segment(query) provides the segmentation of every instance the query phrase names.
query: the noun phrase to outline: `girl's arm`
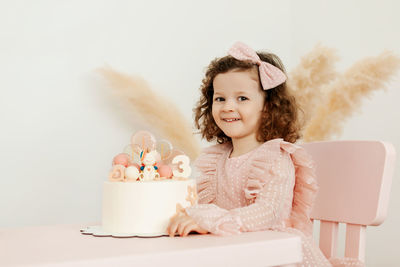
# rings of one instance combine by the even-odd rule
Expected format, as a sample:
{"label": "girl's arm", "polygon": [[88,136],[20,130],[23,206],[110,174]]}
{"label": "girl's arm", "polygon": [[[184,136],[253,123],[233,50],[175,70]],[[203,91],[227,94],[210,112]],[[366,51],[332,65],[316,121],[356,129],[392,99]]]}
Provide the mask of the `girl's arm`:
{"label": "girl's arm", "polygon": [[266,170],[264,174],[264,183],[258,192],[254,194],[254,203],[245,207],[229,210],[223,209],[214,204],[199,204],[186,209],[186,213],[202,228],[207,230],[212,233],[221,235],[230,234],[235,234],[240,232],[264,230],[276,227],[283,226],[284,221],[289,215],[291,208],[295,175],[294,167],[289,154],[284,151],[281,160],[276,161],[277,165],[271,170]]}
{"label": "girl's arm", "polygon": [[[270,141],[271,146],[266,148],[268,157],[261,155],[253,160],[253,167],[249,174],[248,183],[247,187],[244,191],[247,199],[255,203],[245,207],[229,210],[222,209],[213,204],[204,205],[197,205],[186,209],[187,214],[195,220],[200,227],[216,234],[229,234],[250,231],[264,230],[277,227],[290,227],[295,228],[307,235],[312,235],[312,223],[310,219],[310,215],[317,192],[318,187],[316,182],[314,162],[303,148],[291,143],[280,140]],[[274,164],[268,167],[265,163],[267,158],[276,159]]]}

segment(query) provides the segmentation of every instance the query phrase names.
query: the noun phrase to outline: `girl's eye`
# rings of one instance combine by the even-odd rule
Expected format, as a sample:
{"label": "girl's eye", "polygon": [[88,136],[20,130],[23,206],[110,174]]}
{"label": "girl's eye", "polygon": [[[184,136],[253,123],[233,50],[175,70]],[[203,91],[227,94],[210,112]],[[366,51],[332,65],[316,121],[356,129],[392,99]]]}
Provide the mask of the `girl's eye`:
{"label": "girl's eye", "polygon": [[239,102],[240,101],[244,101],[249,99],[248,98],[243,96],[242,96],[238,97]]}
{"label": "girl's eye", "polygon": [[214,100],[214,101],[219,102],[224,101],[224,98],[222,97],[216,97]]}

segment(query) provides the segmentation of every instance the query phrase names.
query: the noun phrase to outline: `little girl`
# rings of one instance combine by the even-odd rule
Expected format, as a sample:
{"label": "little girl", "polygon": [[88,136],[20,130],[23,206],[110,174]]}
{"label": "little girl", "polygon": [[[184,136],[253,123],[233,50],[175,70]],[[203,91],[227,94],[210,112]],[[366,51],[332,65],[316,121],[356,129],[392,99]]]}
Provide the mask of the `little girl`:
{"label": "little girl", "polygon": [[331,266],[312,239],[312,223],[309,216],[317,189],[312,160],[301,147],[293,144],[300,136],[297,116],[298,108],[294,98],[288,93],[283,65],[276,55],[268,53],[257,53],[242,43],[236,43],[229,51],[227,56],[213,60],[209,66],[201,87],[201,98],[195,110],[195,122],[197,127],[208,141],[215,140],[219,143],[204,150],[195,163],[201,174],[198,184],[198,204],[185,209],[185,213],[173,218],[168,228],[169,235],[173,236],[177,233],[183,237],[194,231],[200,233],[211,233],[221,235],[237,234],[242,232],[268,230],[285,231],[302,236],[303,256],[302,266]]}

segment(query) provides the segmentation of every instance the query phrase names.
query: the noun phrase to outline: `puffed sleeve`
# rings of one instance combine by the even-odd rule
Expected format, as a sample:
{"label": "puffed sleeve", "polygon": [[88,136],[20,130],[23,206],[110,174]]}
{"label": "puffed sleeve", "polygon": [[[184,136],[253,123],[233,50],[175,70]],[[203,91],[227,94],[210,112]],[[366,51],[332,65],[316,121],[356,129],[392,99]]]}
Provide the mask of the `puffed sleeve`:
{"label": "puffed sleeve", "polygon": [[242,232],[264,230],[281,227],[292,211],[292,203],[294,190],[296,167],[297,160],[293,160],[293,154],[299,147],[292,148],[292,144],[287,143],[280,139],[270,141],[265,148],[258,151],[251,160],[251,166],[246,187],[244,193],[250,204],[247,206],[230,210],[223,209],[213,204],[199,204],[187,209],[187,213],[203,228],[214,234],[223,235],[236,234]]}
{"label": "puffed sleeve", "polygon": [[312,236],[313,225],[310,216],[314,203],[318,189],[315,171],[315,164],[310,155],[302,147],[286,142],[282,142],[281,147],[291,155],[295,168],[296,179],[293,198],[292,209],[288,222],[288,226],[298,229],[307,236]]}
{"label": "puffed sleeve", "polygon": [[217,162],[219,157],[224,153],[225,149],[227,149],[225,145],[214,145],[203,150],[199,157],[198,157],[194,163],[195,167],[200,171],[200,175],[197,179],[198,203],[203,204],[207,204],[215,202],[216,195],[217,181],[216,182]]}

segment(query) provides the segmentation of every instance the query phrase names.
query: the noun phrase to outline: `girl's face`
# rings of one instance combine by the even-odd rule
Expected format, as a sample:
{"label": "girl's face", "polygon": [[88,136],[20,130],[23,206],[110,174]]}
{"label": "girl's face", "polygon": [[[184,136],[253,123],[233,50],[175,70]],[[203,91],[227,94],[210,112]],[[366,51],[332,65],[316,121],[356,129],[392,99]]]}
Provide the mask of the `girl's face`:
{"label": "girl's face", "polygon": [[214,93],[213,97],[212,112],[213,117],[217,125],[226,135],[232,139],[253,138],[256,140],[256,135],[259,128],[259,124],[264,105],[264,93],[260,85],[257,69],[245,70],[247,71],[235,70],[216,75],[213,82]]}

